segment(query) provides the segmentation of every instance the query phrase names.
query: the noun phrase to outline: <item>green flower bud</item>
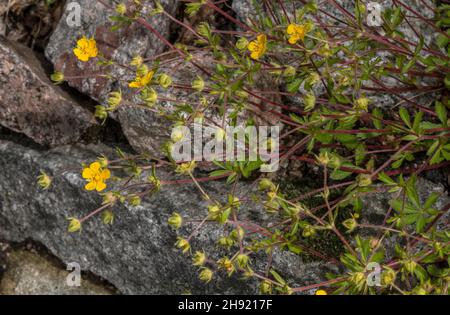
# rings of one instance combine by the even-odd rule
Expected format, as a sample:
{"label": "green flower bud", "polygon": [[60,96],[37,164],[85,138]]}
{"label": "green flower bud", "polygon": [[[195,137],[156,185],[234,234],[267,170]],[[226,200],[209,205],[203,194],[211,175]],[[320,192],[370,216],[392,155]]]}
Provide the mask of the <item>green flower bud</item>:
{"label": "green flower bud", "polygon": [[107,210],[103,212],[102,216],[102,220],[105,225],[113,224],[114,218],[114,213],[112,212],[113,211]]}
{"label": "green flower bud", "polygon": [[125,15],[127,10],[127,8],[125,4],[123,3],[119,3],[121,4],[117,4],[115,10],[117,14],[121,15]]}
{"label": "green flower bud", "polygon": [[205,83],[203,79],[199,76],[197,76],[195,80],[192,83],[192,88],[198,91],[199,92],[203,91],[205,87]]}
{"label": "green flower bud", "polygon": [[95,108],[95,112],[94,116],[99,119],[105,121],[107,119],[108,115],[106,107],[105,107],[101,105],[97,105]]}
{"label": "green flower bud", "polygon": [[236,262],[239,267],[243,269],[247,266],[249,262],[249,258],[248,255],[243,254],[239,254],[236,258]]}
{"label": "green flower bud", "polygon": [[166,74],[161,74],[159,77],[159,82],[160,86],[166,89],[172,84],[172,78]]}
{"label": "green flower bud", "polygon": [[372,176],[369,174],[362,174],[358,176],[358,186],[361,187],[366,187],[371,185],[372,183]]}
{"label": "green flower bud", "polygon": [[198,251],[194,254],[192,261],[194,266],[203,266],[205,264],[206,260],[206,256],[204,252]]}
{"label": "green flower bud", "polygon": [[179,238],[178,236],[177,241],[175,244],[176,247],[182,250],[183,253],[187,253],[190,249],[191,248],[189,242],[187,240],[180,237]]}
{"label": "green flower bud", "polygon": [[308,224],[304,226],[302,234],[303,237],[308,238],[314,236],[316,233],[316,229],[311,225]]}
{"label": "green flower bud", "polygon": [[283,72],[283,76],[286,77],[292,77],[296,75],[296,70],[295,68],[291,66],[287,66]]}
{"label": "green flower bud", "polygon": [[173,228],[177,230],[178,229],[182,226],[183,220],[180,214],[174,212],[170,218],[168,220],[169,225],[173,227]]}
{"label": "green flower bud", "polygon": [[396,273],[395,271],[391,269],[386,269],[382,274],[382,284],[385,286],[389,286],[395,282],[396,277]]}
{"label": "green flower bud", "polygon": [[114,91],[116,92],[111,92],[107,101],[107,103],[109,106],[108,110],[112,110],[113,111],[119,106],[122,101],[122,95],[121,91]]}
{"label": "green flower bud", "polygon": [[71,234],[72,233],[79,231],[81,228],[81,221],[75,218],[69,218],[69,225],[68,230]]}
{"label": "green flower bud", "polygon": [[204,282],[207,283],[208,283],[212,280],[213,276],[213,271],[211,269],[207,268],[203,268],[199,275],[199,279]]}
{"label": "green flower bud", "polygon": [[236,43],[236,47],[240,50],[246,50],[249,44],[248,40],[244,37],[241,37]]}
{"label": "green flower bud", "polygon": [[267,178],[264,178],[260,180],[259,185],[258,187],[260,191],[276,191],[277,187],[276,186],[271,180]]}
{"label": "green flower bud", "polygon": [[368,112],[368,106],[370,102],[371,101],[367,98],[365,97],[357,99],[354,103],[354,108],[355,110],[364,111]]}
{"label": "green flower bud", "polygon": [[316,104],[316,99],[315,95],[311,93],[312,94],[309,94],[305,95],[303,101],[304,101],[305,111],[308,111],[306,112],[313,110]]}
{"label": "green flower bud", "polygon": [[408,260],[404,262],[404,267],[408,272],[413,273],[417,266],[417,263],[413,260]]}
{"label": "green flower bud", "polygon": [[52,181],[51,177],[47,175],[44,171],[41,170],[41,175],[40,175],[37,177],[38,181],[38,185],[43,189],[45,190],[49,188],[51,185]]}
{"label": "green flower bud", "polygon": [[132,196],[129,200],[129,204],[134,207],[139,206],[141,203],[141,198],[138,196]]}
{"label": "green flower bud", "polygon": [[261,294],[265,295],[269,295],[272,294],[272,283],[266,280],[265,280],[261,282],[260,286],[260,290]]}
{"label": "green flower bud", "polygon": [[63,83],[64,81],[64,74],[61,72],[56,72],[54,73],[50,76],[50,77],[53,82],[57,85]]}
{"label": "green flower bud", "polygon": [[357,226],[357,221],[353,218],[351,218],[346,220],[342,223],[343,225],[343,226],[347,228],[347,232],[349,233],[353,231]]}
{"label": "green flower bud", "polygon": [[140,56],[135,56],[130,63],[130,65],[136,67],[140,67],[143,63],[143,58]]}

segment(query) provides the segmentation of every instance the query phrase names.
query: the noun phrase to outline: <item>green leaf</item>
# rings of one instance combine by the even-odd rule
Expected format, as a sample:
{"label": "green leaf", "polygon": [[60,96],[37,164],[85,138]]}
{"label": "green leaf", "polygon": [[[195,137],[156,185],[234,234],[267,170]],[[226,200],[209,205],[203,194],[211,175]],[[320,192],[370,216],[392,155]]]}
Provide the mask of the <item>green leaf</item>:
{"label": "green leaf", "polygon": [[277,282],[284,285],[286,284],[286,282],[275,270],[271,269],[270,272]]}
{"label": "green leaf", "polygon": [[358,167],[364,160],[366,155],[366,149],[364,144],[362,143],[358,145],[355,150],[355,163]]}
{"label": "green leaf", "polygon": [[410,116],[409,112],[403,107],[401,107],[399,111],[399,114],[404,123],[410,128],[412,128]]}
{"label": "green leaf", "polygon": [[447,126],[447,122],[448,118],[447,115],[447,110],[445,106],[440,102],[436,102],[435,110],[437,115],[439,119],[443,124],[445,126]]}
{"label": "green leaf", "polygon": [[383,172],[382,172],[378,174],[378,179],[387,184],[388,185],[397,185],[397,183],[393,180],[388,175]]}
{"label": "green leaf", "polygon": [[333,171],[330,176],[332,180],[342,180],[352,175],[352,173],[351,172],[347,172],[337,169]]}

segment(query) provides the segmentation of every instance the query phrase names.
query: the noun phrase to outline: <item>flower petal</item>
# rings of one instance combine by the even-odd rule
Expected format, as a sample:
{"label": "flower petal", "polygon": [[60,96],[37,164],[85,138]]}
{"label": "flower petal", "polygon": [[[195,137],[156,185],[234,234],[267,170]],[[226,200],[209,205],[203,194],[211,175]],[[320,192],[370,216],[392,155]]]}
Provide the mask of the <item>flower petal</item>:
{"label": "flower petal", "polygon": [[90,191],[95,190],[97,185],[95,181],[92,181],[88,183],[85,187],[86,190]]}
{"label": "flower petal", "polygon": [[85,179],[91,179],[95,176],[94,175],[90,168],[85,168],[82,173],[82,177]]}
{"label": "flower petal", "polygon": [[109,179],[111,175],[110,171],[107,169],[105,169],[101,172],[100,177],[103,180]]}
{"label": "flower petal", "polygon": [[295,26],[294,24],[290,24],[287,29],[287,31],[286,29],[287,34],[292,35],[295,31]]}
{"label": "flower petal", "polygon": [[95,162],[90,165],[90,169],[94,172],[99,172],[100,168],[101,168],[101,164],[99,162]]}
{"label": "flower petal", "polygon": [[100,181],[96,182],[96,190],[99,192],[104,190],[104,188],[105,190],[107,186],[106,185],[103,181]]}

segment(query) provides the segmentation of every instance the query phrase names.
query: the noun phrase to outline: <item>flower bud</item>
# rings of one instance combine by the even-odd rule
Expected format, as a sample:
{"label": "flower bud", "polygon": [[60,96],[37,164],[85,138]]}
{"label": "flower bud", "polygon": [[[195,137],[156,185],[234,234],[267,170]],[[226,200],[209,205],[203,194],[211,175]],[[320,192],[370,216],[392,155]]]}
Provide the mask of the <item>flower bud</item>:
{"label": "flower bud", "polygon": [[132,196],[129,200],[129,204],[134,207],[136,207],[140,205],[141,203],[141,198],[138,196]]}
{"label": "flower bud", "polygon": [[172,84],[172,78],[166,74],[161,74],[159,77],[159,82],[160,86],[166,89]]}
{"label": "flower bud", "polygon": [[239,267],[243,269],[247,266],[249,262],[249,258],[248,255],[243,254],[239,254],[236,258],[236,262]]}
{"label": "flower bud", "polygon": [[261,294],[266,295],[270,295],[272,292],[272,283],[266,280],[265,280],[263,281],[262,281],[259,288],[260,288],[260,290]]}
{"label": "flower bud", "polygon": [[329,155],[327,151],[323,152],[321,152],[318,157],[316,157],[317,162],[321,165],[326,166],[330,163],[330,159]]}
{"label": "flower bud", "polygon": [[175,244],[176,247],[182,250],[183,253],[185,253],[189,251],[190,249],[190,245],[188,241],[187,240],[180,237],[179,238],[178,236],[177,241]]}
{"label": "flower bud", "polygon": [[366,112],[368,111],[368,107],[370,100],[367,98],[365,97],[357,99],[354,103],[354,108],[355,110],[366,111]]}
{"label": "flower bud", "polygon": [[112,211],[108,210],[107,210],[103,212],[102,216],[102,220],[105,225],[112,224],[113,224],[114,219],[114,215]]}
{"label": "flower bud", "polygon": [[152,88],[143,89],[140,95],[141,99],[145,102],[147,106],[152,107],[157,102],[158,96],[157,92]]}
{"label": "flower bud", "polygon": [[130,63],[130,65],[136,67],[140,67],[143,63],[143,58],[140,56],[135,56]]}
{"label": "flower bud", "polygon": [[295,68],[291,66],[287,66],[283,72],[283,76],[286,77],[292,77],[296,75],[296,70]]}
{"label": "flower bud", "polygon": [[264,178],[260,180],[259,185],[258,187],[260,191],[274,191],[277,189],[275,185],[271,180],[267,178]]}
{"label": "flower bud", "polygon": [[174,229],[178,229],[182,226],[183,220],[180,214],[174,212],[170,218],[168,220],[169,225],[173,227]]}
{"label": "flower bud", "polygon": [[417,266],[417,263],[413,260],[410,259],[410,260],[405,261],[404,263],[404,267],[408,272],[413,273]]}
{"label": "flower bud", "polygon": [[361,174],[358,178],[358,186],[361,187],[366,187],[371,185],[372,183],[372,178],[370,174]]}
{"label": "flower bud", "polygon": [[208,283],[212,280],[213,276],[213,271],[211,269],[207,268],[203,268],[199,275],[199,279],[204,282],[207,283]]}
{"label": "flower bud", "polygon": [[75,218],[69,218],[69,225],[68,230],[71,234],[72,233],[79,231],[81,228],[81,221]]}
{"label": "flower bud", "polygon": [[108,115],[106,107],[105,107],[101,105],[97,105],[95,108],[95,112],[94,116],[99,119],[104,121],[105,120],[107,119]]}
{"label": "flower bud", "polygon": [[385,286],[389,286],[395,282],[396,277],[396,273],[395,271],[391,269],[386,269],[382,274],[382,278],[381,276],[382,282],[382,284]]}
{"label": "flower bud", "polygon": [[143,64],[141,65],[137,68],[137,69],[136,73],[138,77],[145,77],[149,72],[148,66],[144,64]]}
{"label": "flower bud", "polygon": [[198,91],[199,92],[203,91],[205,87],[205,83],[203,79],[199,76],[197,76],[195,80],[192,83],[192,88]]}
{"label": "flower bud", "polygon": [[357,226],[358,225],[356,220],[353,218],[351,218],[344,221],[342,222],[343,226],[347,228],[347,233],[351,233]]}
{"label": "flower bud", "polygon": [[109,94],[109,99],[108,97],[107,103],[109,106],[108,110],[114,110],[119,106],[122,101],[122,95],[121,91],[114,91]]}
{"label": "flower bud", "polygon": [[119,3],[118,5],[117,3],[115,10],[117,14],[121,15],[125,15],[127,10],[127,8],[125,4],[123,3]]}
{"label": "flower bud", "polygon": [[308,111],[306,112],[313,110],[316,104],[316,99],[315,95],[311,93],[312,94],[309,94],[305,95],[303,101],[304,101],[305,111]]}
{"label": "flower bud", "polygon": [[44,171],[41,170],[41,175],[37,177],[38,181],[38,185],[43,189],[45,190],[49,188],[51,185],[52,181],[51,177],[47,175]]}
{"label": "flower bud", "polygon": [[192,261],[193,259],[193,265],[196,266],[203,266],[205,264],[206,260],[206,256],[204,252],[197,251],[194,255]]}
{"label": "flower bud", "polygon": [[307,224],[303,229],[302,236],[306,238],[314,236],[316,233],[316,229],[311,225]]}
{"label": "flower bud", "polygon": [[50,77],[53,82],[57,85],[63,83],[64,81],[64,74],[61,72],[56,72],[54,73],[50,76]]}
{"label": "flower bud", "polygon": [[236,43],[236,47],[240,50],[246,50],[248,46],[249,42],[248,41],[245,37],[241,37],[241,39],[240,37]]}

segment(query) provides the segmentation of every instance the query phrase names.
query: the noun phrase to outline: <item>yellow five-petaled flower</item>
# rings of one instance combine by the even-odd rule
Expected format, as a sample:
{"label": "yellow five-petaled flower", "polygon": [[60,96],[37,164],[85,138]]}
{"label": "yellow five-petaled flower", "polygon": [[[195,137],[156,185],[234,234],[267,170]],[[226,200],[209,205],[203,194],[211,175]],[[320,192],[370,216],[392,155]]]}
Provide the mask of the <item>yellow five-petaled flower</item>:
{"label": "yellow five-petaled flower", "polygon": [[153,77],[154,73],[153,71],[149,71],[148,73],[142,76],[137,75],[134,82],[129,83],[129,87],[132,88],[142,88],[148,85],[151,81]]}
{"label": "yellow five-petaled flower", "polygon": [[82,177],[88,181],[88,183],[85,187],[86,190],[93,191],[91,190],[103,191],[106,187],[105,181],[110,178],[111,175],[109,170],[105,168],[102,168],[100,162],[93,162],[89,167],[85,168],[82,173]]}
{"label": "yellow five-petaled flower", "polygon": [[87,62],[90,58],[94,58],[97,57],[98,53],[98,48],[97,50],[96,42],[94,38],[89,39],[84,36],[82,38],[77,41],[77,46],[73,51],[76,56],[80,61]]}
{"label": "yellow five-petaled flower", "polygon": [[251,53],[251,58],[256,60],[260,58],[265,54],[267,47],[267,38],[265,34],[262,34],[257,36],[256,40],[253,41],[249,43],[248,48]]}
{"label": "yellow five-petaled flower", "polygon": [[292,44],[296,44],[299,40],[303,40],[306,34],[306,27],[303,25],[294,24],[290,24],[287,28],[287,30],[286,31],[289,36],[289,43]]}

